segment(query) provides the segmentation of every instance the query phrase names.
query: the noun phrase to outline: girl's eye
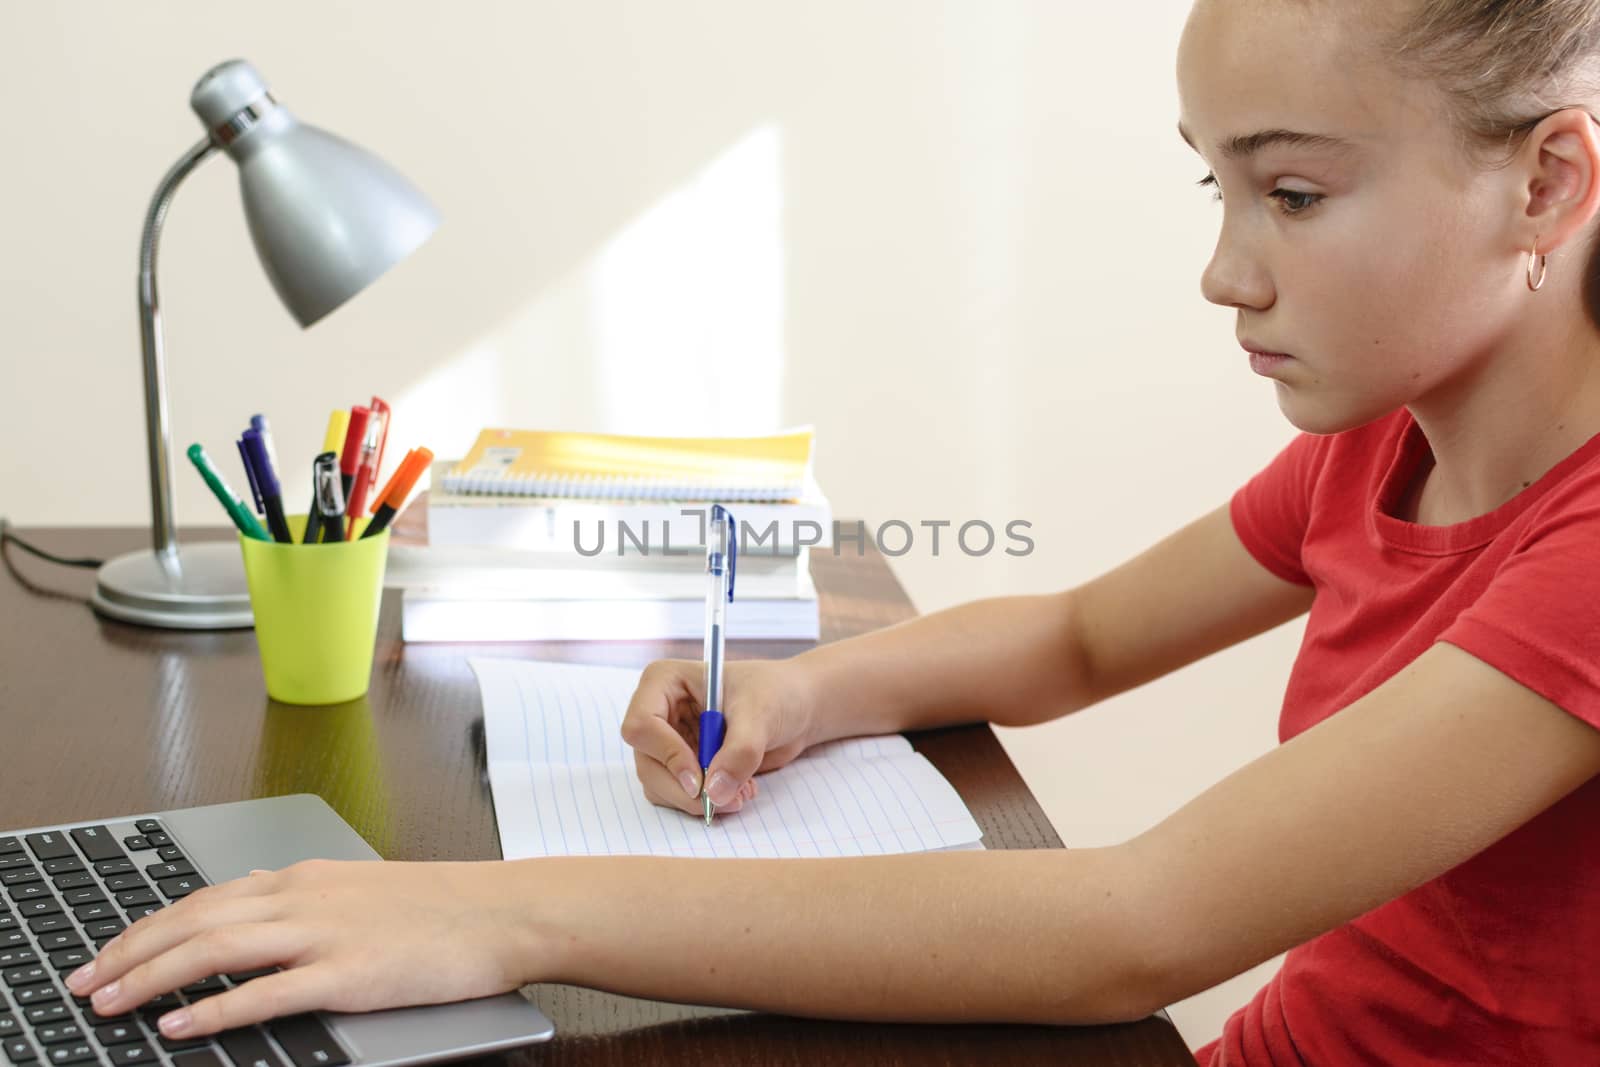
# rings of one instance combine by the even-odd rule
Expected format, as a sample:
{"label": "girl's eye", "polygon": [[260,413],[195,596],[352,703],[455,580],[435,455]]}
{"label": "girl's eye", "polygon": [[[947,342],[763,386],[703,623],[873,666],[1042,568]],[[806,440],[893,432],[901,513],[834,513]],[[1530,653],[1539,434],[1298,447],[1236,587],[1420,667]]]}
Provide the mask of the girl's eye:
{"label": "girl's eye", "polygon": [[[1323,195],[1292,190],[1277,188],[1267,195],[1278,201],[1280,210],[1283,214],[1291,216],[1305,212],[1323,199]],[[1217,181],[1213,173],[1208,173],[1195,184],[1205,187],[1217,187]],[[1211,198],[1217,202],[1223,198],[1219,188]]]}

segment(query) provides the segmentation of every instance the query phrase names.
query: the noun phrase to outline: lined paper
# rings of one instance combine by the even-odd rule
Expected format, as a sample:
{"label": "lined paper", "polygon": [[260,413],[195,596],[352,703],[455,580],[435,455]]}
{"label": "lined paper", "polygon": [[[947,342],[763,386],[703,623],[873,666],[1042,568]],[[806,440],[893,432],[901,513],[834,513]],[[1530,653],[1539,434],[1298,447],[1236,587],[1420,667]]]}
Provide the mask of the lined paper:
{"label": "lined paper", "polygon": [[737,813],[719,814],[709,830],[700,818],[650,803],[638,781],[632,750],[620,737],[620,724],[641,672],[635,669],[523,660],[472,658],[482,695],[491,786],[504,857],[631,854],[664,856],[789,858],[858,856],[977,846],[982,833],[959,796],[941,774],[900,735],[845,739],[814,747],[783,768],[759,776],[760,794]]}

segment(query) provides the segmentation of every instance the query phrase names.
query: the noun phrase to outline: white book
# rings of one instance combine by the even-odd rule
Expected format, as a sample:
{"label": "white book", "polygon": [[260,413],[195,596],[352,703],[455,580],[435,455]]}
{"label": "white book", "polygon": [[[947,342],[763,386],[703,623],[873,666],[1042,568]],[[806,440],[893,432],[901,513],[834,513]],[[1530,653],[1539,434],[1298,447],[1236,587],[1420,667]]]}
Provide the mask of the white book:
{"label": "white book", "polygon": [[[703,550],[676,557],[631,555],[575,560],[560,554],[474,547],[448,548],[390,543],[384,586],[415,591],[427,597],[563,599],[635,599],[704,597],[707,583]],[[736,564],[736,593],[751,598],[805,598],[814,588],[802,577],[809,575],[810,550],[806,548],[796,555],[740,556]]]}
{"label": "white book", "polygon": [[[427,503],[429,545],[436,547],[485,547],[557,553],[579,562],[624,554],[661,555],[703,548],[711,502],[686,500],[594,500],[548,497],[517,497],[453,493],[443,489],[445,472],[453,463],[436,462]],[[813,479],[797,501],[728,504],[739,528],[739,549],[748,556],[792,553],[797,546],[830,548],[834,542],[831,507]]]}
{"label": "white book", "polygon": [[[698,595],[672,598],[619,596],[552,599],[511,594],[458,596],[416,587],[402,591],[402,639],[407,642],[585,641],[608,640],[699,640],[704,637],[706,610],[703,575]],[[726,615],[729,640],[817,640],[820,636],[819,604],[809,574],[802,572],[796,596],[741,596],[738,588]]]}

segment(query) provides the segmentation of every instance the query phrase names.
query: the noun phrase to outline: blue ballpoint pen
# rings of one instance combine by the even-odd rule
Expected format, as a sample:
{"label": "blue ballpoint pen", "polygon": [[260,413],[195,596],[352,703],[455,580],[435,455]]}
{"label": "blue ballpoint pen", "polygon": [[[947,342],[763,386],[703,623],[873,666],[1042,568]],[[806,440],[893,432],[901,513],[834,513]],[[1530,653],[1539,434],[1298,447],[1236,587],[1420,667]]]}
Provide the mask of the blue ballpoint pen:
{"label": "blue ballpoint pen", "polygon": [[724,738],[724,667],[726,606],[733,600],[737,549],[736,525],[731,515],[722,505],[712,505],[707,532],[707,572],[709,576],[705,646],[707,708],[699,715],[699,735],[698,756],[702,771],[702,799],[705,823],[708,828],[712,822],[714,807],[709,795],[706,773]]}

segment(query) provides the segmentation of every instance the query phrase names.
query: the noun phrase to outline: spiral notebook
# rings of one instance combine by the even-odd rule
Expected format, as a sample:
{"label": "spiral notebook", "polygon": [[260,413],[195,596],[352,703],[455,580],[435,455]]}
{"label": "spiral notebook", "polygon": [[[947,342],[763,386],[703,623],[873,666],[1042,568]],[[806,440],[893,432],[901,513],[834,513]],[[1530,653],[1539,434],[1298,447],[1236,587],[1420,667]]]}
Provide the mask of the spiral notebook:
{"label": "spiral notebook", "polygon": [[445,475],[443,488],[452,493],[551,497],[740,502],[797,500],[803,493],[811,463],[813,431],[804,429],[757,437],[657,437],[572,432],[487,429],[481,432],[468,455]]}

